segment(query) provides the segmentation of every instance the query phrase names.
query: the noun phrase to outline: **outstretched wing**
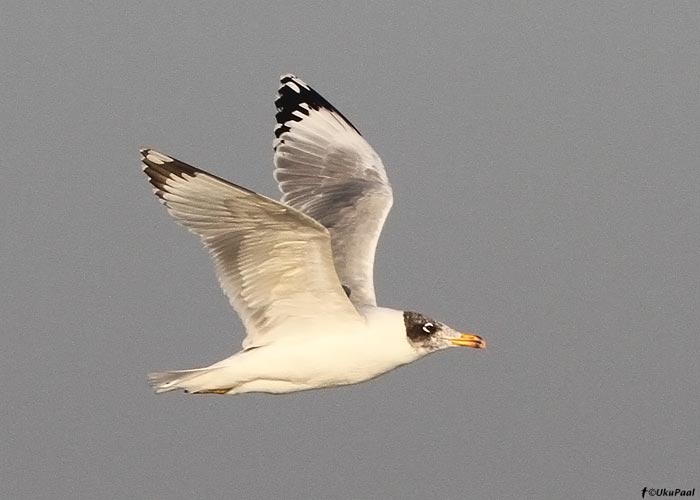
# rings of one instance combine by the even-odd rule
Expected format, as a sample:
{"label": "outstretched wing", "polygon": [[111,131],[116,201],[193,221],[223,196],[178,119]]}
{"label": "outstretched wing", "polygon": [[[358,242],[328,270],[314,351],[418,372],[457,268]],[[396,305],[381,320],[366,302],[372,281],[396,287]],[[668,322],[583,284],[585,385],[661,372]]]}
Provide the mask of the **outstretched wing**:
{"label": "outstretched wing", "polygon": [[392,191],[380,158],[352,124],[326,100],[300,79],[292,75],[281,77],[281,85],[276,103],[277,109],[274,148],[274,175],[282,194],[282,202],[301,211],[327,228],[330,233],[335,268],[342,284],[349,289],[351,301],[357,306],[376,305],[373,277],[373,269],[376,246],[385,220],[393,202]]}
{"label": "outstretched wing", "polygon": [[362,322],[362,318],[346,296],[334,268],[329,233],[323,226],[298,211],[153,150],[142,150],[144,169],[158,196],[177,221],[199,236],[213,258],[220,285],[244,323],[248,334],[242,345],[246,348],[262,345],[292,331],[314,332],[321,333],[328,322]]}

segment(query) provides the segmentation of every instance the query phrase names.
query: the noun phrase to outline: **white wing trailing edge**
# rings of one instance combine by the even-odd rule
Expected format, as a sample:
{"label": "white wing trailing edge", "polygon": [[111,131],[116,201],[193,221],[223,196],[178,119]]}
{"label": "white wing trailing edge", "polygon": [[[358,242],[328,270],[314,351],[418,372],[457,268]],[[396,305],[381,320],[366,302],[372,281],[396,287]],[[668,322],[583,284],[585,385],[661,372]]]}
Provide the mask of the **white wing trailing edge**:
{"label": "white wing trailing edge", "polygon": [[349,291],[351,300],[357,307],[376,306],[373,278],[374,257],[379,236],[393,201],[392,191],[381,159],[350,122],[326,100],[299,78],[292,75],[286,75],[281,78],[281,85],[276,103],[277,109],[274,148],[274,175],[282,195],[282,202],[302,212],[326,227],[330,233],[334,264],[340,281]]}
{"label": "white wing trailing edge", "polygon": [[323,334],[324,325],[341,321],[350,324],[363,324],[363,320],[345,294],[334,268],[329,232],[326,228],[303,213],[153,150],[142,149],[144,169],[157,195],[177,221],[199,236],[213,258],[217,277],[223,290],[243,321],[248,334],[243,343],[244,349],[267,344],[289,331]]}

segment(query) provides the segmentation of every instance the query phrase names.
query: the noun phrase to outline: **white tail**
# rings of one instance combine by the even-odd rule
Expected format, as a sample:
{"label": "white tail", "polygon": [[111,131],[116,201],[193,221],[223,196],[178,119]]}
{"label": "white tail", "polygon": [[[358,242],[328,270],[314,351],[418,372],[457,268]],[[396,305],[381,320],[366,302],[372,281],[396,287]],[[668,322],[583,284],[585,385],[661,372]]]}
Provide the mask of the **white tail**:
{"label": "white tail", "polygon": [[210,375],[219,368],[208,367],[202,368],[162,372],[148,373],[148,380],[149,384],[154,390],[158,394],[180,389],[190,393],[215,393],[224,394],[229,391],[232,387],[223,388],[217,387],[215,381],[218,377]]}

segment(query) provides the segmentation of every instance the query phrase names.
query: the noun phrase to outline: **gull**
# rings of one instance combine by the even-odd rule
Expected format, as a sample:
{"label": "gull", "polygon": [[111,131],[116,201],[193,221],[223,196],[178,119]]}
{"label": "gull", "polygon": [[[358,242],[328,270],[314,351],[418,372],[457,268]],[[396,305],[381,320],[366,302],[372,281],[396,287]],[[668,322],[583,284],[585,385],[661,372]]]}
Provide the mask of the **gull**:
{"label": "gull", "polygon": [[285,393],[359,383],[368,380],[434,352],[456,346],[484,349],[486,343],[477,335],[457,331],[443,323],[416,312],[377,307],[373,281],[373,269],[376,245],[394,197],[381,159],[348,119],[302,80],[292,75],[283,75],[278,93],[274,148],[274,177],[283,196],[278,202],[152,149],[141,149],[143,168],[158,198],[177,221],[199,237],[213,259],[219,284],[243,322],[247,335],[239,352],[207,367],[149,374],[149,383],[157,394],[180,389],[195,394]]}

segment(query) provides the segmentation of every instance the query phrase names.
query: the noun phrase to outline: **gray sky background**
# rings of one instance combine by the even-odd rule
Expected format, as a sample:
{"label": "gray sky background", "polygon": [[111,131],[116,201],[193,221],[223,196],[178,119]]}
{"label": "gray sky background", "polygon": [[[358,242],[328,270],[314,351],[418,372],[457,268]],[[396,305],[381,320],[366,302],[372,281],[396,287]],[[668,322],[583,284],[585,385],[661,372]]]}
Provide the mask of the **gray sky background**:
{"label": "gray sky background", "polygon": [[[445,2],[426,5],[351,3],[116,2],[100,7],[79,3],[3,2],[0,20],[0,209],[2,213],[0,375],[4,384],[0,416],[0,499],[474,499],[639,498],[642,487],[700,487],[700,195],[700,9],[697,2],[627,2]],[[362,385],[282,396],[196,397],[178,394],[153,396],[144,379],[149,370],[183,368],[211,363],[238,349],[243,329],[218,287],[208,258],[196,238],[174,223],[152,195],[139,164],[138,147],[151,146],[265,194],[277,196],[271,161],[277,77],[294,71],[346,114],[382,156],[394,188],[395,202],[377,253],[376,284],[382,305],[421,311],[487,338],[487,351],[455,350],[437,354]]]}

